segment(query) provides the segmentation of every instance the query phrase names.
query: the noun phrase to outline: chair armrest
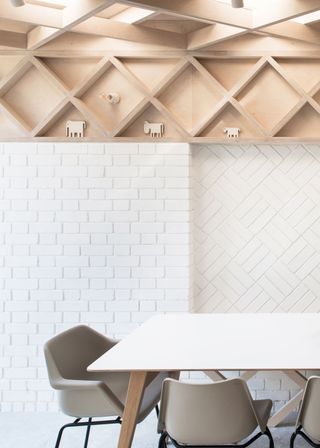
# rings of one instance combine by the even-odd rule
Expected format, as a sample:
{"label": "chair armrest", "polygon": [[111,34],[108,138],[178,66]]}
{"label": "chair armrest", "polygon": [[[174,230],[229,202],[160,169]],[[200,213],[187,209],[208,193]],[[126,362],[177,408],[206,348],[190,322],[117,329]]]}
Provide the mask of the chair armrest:
{"label": "chair armrest", "polygon": [[55,382],[53,386],[54,389],[61,390],[67,390],[65,389],[73,390],[86,390],[102,386],[105,386],[103,382],[99,381],[85,380],[80,380],[72,379],[60,378],[55,381]]}
{"label": "chair armrest", "polygon": [[95,392],[98,388],[102,393],[106,395],[110,403],[120,409],[124,409],[124,405],[105,383],[103,381],[79,380],[61,378],[55,382],[54,389],[67,392],[70,391],[76,391],[80,393],[82,392],[89,391]]}

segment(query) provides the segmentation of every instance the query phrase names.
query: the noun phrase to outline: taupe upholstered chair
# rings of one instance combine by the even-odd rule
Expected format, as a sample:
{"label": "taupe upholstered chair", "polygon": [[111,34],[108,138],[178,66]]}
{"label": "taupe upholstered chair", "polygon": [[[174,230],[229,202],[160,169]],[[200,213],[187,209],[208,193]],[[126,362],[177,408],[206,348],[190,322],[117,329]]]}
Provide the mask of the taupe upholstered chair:
{"label": "taupe upholstered chair", "polygon": [[[91,426],[104,424],[121,423],[129,380],[129,374],[124,372],[96,373],[87,371],[87,366],[115,345],[118,341],[107,337],[84,325],[80,325],[63,332],[49,340],[45,345],[44,349],[49,378],[51,386],[58,391],[58,398],[61,410],[66,414],[77,418],[74,422],[63,426],[59,431],[55,447],[59,447],[63,431],[66,427],[87,426],[84,448],[87,448]],[[139,423],[156,407],[160,397],[162,381],[167,376],[166,372],[157,375],[151,383],[147,386],[140,410],[138,419]],[[113,419],[92,421],[93,417],[117,417]],[[88,421],[81,421],[84,417]]]}
{"label": "taupe upholstered chair", "polygon": [[308,443],[314,447],[320,447],[320,377],[313,376],[308,379],[298,414],[296,425],[296,428],[290,439],[290,448],[294,447],[295,438],[299,435],[305,439]]}
{"label": "taupe upholstered chair", "polygon": [[[208,384],[198,384],[184,383],[167,378],[163,383],[158,427],[158,431],[162,432],[159,442],[159,448],[165,448],[167,438],[171,439],[175,447],[233,446],[237,443],[237,447],[246,447],[263,435],[268,436],[270,448],[274,447],[272,436],[267,426],[267,422],[270,415],[272,404],[271,400],[253,400],[246,384],[242,379],[237,378]],[[261,430],[248,440],[244,441],[257,429]]]}

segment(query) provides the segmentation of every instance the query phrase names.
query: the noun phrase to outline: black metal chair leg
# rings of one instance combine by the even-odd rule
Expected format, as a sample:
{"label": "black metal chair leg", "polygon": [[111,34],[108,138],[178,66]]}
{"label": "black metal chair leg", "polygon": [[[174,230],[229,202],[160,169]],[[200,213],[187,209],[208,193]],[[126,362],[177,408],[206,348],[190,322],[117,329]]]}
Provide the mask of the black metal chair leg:
{"label": "black metal chair leg", "polygon": [[58,434],[55,446],[55,448],[59,448],[59,447],[63,433],[64,429],[73,425],[77,423],[82,419],[79,418],[75,420],[74,423],[70,424],[67,424],[61,427]]}
{"label": "black metal chair leg", "polygon": [[303,431],[301,426],[299,426],[292,435],[291,438],[290,443],[290,447],[295,445],[294,444],[294,443],[296,436],[300,435],[306,442],[314,448],[320,448],[320,443],[313,440],[305,433]]}
{"label": "black metal chair leg", "polygon": [[155,409],[157,417],[159,417],[159,408],[158,403],[155,407]]}
{"label": "black metal chair leg", "polygon": [[[264,430],[266,431],[257,433],[243,444],[215,445],[206,445],[207,448],[247,448],[258,439],[264,435],[268,436],[269,442],[269,448],[274,448],[274,443],[272,435],[268,427]],[[180,444],[171,437],[170,437],[166,431],[164,431],[161,436],[159,442],[158,448],[167,448],[167,443],[166,439],[168,438],[175,448],[183,448],[186,446]],[[188,445],[188,448],[204,448],[204,446],[196,445]],[[320,448],[320,444],[319,446],[313,448]]]}
{"label": "black metal chair leg", "polygon": [[290,448],[294,448],[294,442],[297,435],[297,434],[296,430],[291,436],[290,441]]}
{"label": "black metal chair leg", "polygon": [[164,431],[161,435],[159,441],[158,448],[166,448],[167,446],[166,440],[167,438],[167,433]]}
{"label": "black metal chair leg", "polygon": [[90,433],[92,418],[89,418],[88,420],[88,424],[86,432],[85,442],[84,444],[84,448],[87,448],[88,446],[88,442]]}
{"label": "black metal chair leg", "polygon": [[62,437],[63,431],[65,428],[66,427],[61,427],[63,428],[60,428],[57,438],[55,446],[55,448],[59,448],[60,442]]}
{"label": "black metal chair leg", "polygon": [[269,439],[269,448],[274,448],[274,443],[272,435],[268,427],[267,426],[265,433]]}

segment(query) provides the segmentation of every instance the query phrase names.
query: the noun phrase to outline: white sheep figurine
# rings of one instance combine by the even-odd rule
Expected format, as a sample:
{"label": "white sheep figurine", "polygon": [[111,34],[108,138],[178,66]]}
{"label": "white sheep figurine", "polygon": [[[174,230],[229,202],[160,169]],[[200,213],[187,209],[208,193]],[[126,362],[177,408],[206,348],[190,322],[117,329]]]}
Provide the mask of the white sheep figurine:
{"label": "white sheep figurine", "polygon": [[150,134],[151,137],[162,137],[164,133],[164,124],[162,123],[151,123],[147,121],[145,121],[144,124],[144,133],[146,134]]}
{"label": "white sheep figurine", "polygon": [[228,138],[239,138],[240,128],[230,127],[226,127],[223,132],[226,133]]}
{"label": "white sheep figurine", "polygon": [[66,122],[66,135],[67,137],[76,138],[74,137],[82,138],[84,135],[84,129],[86,129],[86,122],[84,121],[72,121],[70,120]]}

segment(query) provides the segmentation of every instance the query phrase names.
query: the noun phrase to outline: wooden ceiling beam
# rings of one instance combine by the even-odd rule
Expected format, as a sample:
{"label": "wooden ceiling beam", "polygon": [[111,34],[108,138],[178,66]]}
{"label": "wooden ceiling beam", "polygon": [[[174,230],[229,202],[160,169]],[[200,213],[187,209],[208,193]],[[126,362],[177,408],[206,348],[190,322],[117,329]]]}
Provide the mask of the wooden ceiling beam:
{"label": "wooden ceiling beam", "polygon": [[13,21],[14,20],[8,20],[2,19],[0,16],[0,30],[13,32],[25,34],[34,27],[34,25],[26,23]]}
{"label": "wooden ceiling beam", "polygon": [[37,49],[52,40],[66,32],[72,30],[72,28],[84,21],[94,16],[114,3],[115,3],[115,0],[71,0],[67,7],[62,10],[62,23],[60,26],[50,27],[39,26],[32,30],[28,34],[28,49],[33,50]]}
{"label": "wooden ceiling beam", "polygon": [[[133,42],[146,43],[174,48],[186,49],[186,37],[179,33],[153,29],[131,24],[123,23],[97,17],[93,17],[76,26],[69,31],[73,32],[101,36]],[[35,28],[28,33],[28,49],[34,51],[65,32],[65,29],[57,29],[39,26]]]}
{"label": "wooden ceiling beam", "polygon": [[266,27],[260,29],[260,31],[264,32],[269,35],[278,37],[282,37],[305,42],[316,44],[320,45],[320,30],[310,25],[306,25],[292,21],[287,21],[285,22]]}
{"label": "wooden ceiling beam", "polygon": [[320,8],[319,11],[314,12],[306,15],[300,16],[301,21],[298,22],[301,23],[305,25],[314,25],[319,24],[320,20]]}
{"label": "wooden ceiling beam", "polygon": [[1,19],[12,20],[17,22],[21,22],[28,23],[36,25],[41,25],[51,27],[62,27],[62,11],[57,9],[30,4],[26,4],[21,8],[16,8],[11,5],[10,1],[1,1],[0,10],[0,15]]}
{"label": "wooden ceiling beam", "polygon": [[187,46],[188,50],[196,50],[201,49],[222,41],[244,34],[248,33],[248,30],[221,24],[214,24],[189,33],[187,35]]}
{"label": "wooden ceiling beam", "polygon": [[27,46],[27,37],[25,33],[21,33],[9,31],[0,30],[0,46],[15,48],[25,49]]}
{"label": "wooden ceiling beam", "polygon": [[57,0],[27,0],[27,4],[31,4],[43,6],[61,10],[66,6],[66,1],[68,0],[65,0],[61,2]]}
{"label": "wooden ceiling beam", "polygon": [[130,22],[132,23],[137,24],[142,24],[147,21],[152,20],[156,20],[156,19],[159,14],[159,13],[155,11],[150,11],[146,10],[145,9],[146,13],[143,17],[137,18],[136,18],[134,22]]}
{"label": "wooden ceiling beam", "polygon": [[107,19],[97,17],[93,17],[88,20],[73,28],[72,31],[82,33],[102,36],[129,41],[145,43],[183,49],[186,48],[186,37],[178,33],[148,28],[132,24],[117,22]]}
{"label": "wooden ceiling beam", "polygon": [[35,50],[44,45],[48,42],[62,34],[62,30],[60,29],[42,26],[38,26],[33,29],[27,33],[27,46],[28,50]]}
{"label": "wooden ceiling beam", "polygon": [[289,20],[290,19],[316,11],[320,9],[319,0],[268,0],[255,3],[258,5],[253,11],[253,29],[257,29]]}
{"label": "wooden ceiling beam", "polygon": [[108,7],[96,15],[103,18],[112,18],[115,16],[116,16],[126,10],[132,8],[127,5],[124,5],[116,3]]}
{"label": "wooden ceiling beam", "polygon": [[111,19],[117,22],[121,22],[125,23],[136,24],[140,23],[146,20],[155,15],[154,11],[150,11],[146,9],[132,7],[128,7],[127,9],[111,17]]}
{"label": "wooden ceiling beam", "polygon": [[96,15],[116,2],[113,0],[71,0],[68,5],[63,11],[62,15],[63,19],[63,28],[67,30],[92,17]]}
{"label": "wooden ceiling beam", "polygon": [[220,2],[216,0],[195,0],[191,1],[179,0],[123,0],[122,3],[148,9],[175,16],[208,23],[220,23],[237,27],[250,29],[252,26],[252,15],[251,11],[244,9],[235,9],[231,7],[231,5]]}

